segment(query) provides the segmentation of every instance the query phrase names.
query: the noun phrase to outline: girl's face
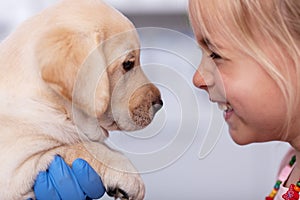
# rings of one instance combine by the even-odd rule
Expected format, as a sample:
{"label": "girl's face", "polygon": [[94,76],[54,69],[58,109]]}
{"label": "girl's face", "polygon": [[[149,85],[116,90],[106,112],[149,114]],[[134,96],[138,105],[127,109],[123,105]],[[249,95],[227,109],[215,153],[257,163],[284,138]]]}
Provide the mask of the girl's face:
{"label": "girl's face", "polygon": [[[235,142],[242,145],[257,142],[261,142],[279,140],[283,140],[283,136],[282,129],[286,121],[286,104],[282,94],[279,88],[275,82],[266,72],[259,63],[252,58],[236,48],[220,35],[217,34],[218,30],[212,30],[210,34],[210,38],[204,38],[198,25],[197,20],[192,18],[191,21],[198,43],[202,46],[203,52],[201,64],[195,74],[193,80],[195,86],[208,92],[210,100],[219,104],[220,108],[224,111],[224,118],[228,125],[231,136]],[[272,52],[272,47],[265,46],[267,52]],[[218,51],[222,49],[222,57],[220,52]]]}

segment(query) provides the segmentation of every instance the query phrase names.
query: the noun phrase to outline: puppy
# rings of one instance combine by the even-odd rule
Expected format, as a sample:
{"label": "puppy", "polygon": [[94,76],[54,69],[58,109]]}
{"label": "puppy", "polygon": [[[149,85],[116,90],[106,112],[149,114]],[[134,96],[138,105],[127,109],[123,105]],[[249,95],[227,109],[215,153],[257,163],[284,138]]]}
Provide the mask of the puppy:
{"label": "puppy", "polygon": [[108,131],[119,130],[132,131],[144,128],[152,121],[155,113],[162,105],[160,92],[145,76],[140,66],[139,56],[140,56],[138,35],[132,23],[120,13],[99,0],[64,0],[25,22],[12,34],[0,44],[0,67],[1,71],[0,82],[0,159],[2,163],[0,167],[0,199],[20,200],[19,199],[35,198],[32,189],[38,172],[47,169],[55,155],[61,155],[69,165],[77,158],[84,158],[97,172],[101,176],[108,193],[116,198],[139,200],[144,198],[145,189],[141,178],[127,158],[121,154],[107,147],[103,142],[108,135]]}

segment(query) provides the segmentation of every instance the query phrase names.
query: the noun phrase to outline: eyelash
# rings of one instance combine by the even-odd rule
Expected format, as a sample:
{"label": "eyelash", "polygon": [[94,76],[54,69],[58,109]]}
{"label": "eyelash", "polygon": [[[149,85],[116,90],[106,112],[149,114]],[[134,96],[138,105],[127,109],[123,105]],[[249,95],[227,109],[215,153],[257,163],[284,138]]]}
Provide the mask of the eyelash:
{"label": "eyelash", "polygon": [[222,57],[218,54],[214,52],[212,52],[209,56],[210,58],[215,59],[222,59]]}

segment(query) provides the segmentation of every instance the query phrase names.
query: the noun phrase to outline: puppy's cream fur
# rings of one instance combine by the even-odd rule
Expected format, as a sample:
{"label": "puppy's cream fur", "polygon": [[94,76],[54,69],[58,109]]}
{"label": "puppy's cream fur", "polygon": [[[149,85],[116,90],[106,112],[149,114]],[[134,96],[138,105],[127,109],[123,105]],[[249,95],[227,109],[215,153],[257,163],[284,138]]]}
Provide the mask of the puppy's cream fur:
{"label": "puppy's cream fur", "polygon": [[[141,70],[139,60],[139,42],[137,34],[132,23],[117,11],[98,0],[65,0],[37,15],[25,22],[0,45],[0,99],[0,159],[2,163],[0,167],[0,199],[19,199],[34,198],[32,187],[39,171],[46,170],[55,155],[61,155],[69,165],[77,158],[82,158],[89,162],[102,178],[106,189],[112,189],[119,188],[125,191],[131,199],[138,200],[143,199],[145,190],[142,180],[130,162],[123,155],[108,148],[103,143],[109,130],[122,130],[131,131],[143,128],[149,124],[153,118],[155,112],[152,106],[155,102],[161,102],[159,90],[152,84],[148,80]],[[135,66],[128,71],[123,69],[123,64],[128,61],[133,62]],[[121,197],[119,193],[115,193],[115,197]]]}

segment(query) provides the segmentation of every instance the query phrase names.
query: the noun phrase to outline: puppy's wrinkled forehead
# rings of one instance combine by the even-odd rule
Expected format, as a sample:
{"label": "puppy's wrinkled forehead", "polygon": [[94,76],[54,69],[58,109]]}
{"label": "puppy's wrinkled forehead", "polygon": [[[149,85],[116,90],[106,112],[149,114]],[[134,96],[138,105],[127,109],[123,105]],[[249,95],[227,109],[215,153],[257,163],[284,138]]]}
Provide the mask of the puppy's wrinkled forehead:
{"label": "puppy's wrinkled forehead", "polygon": [[137,59],[139,58],[140,48],[139,38],[135,29],[130,30],[122,32],[112,36],[101,43],[99,45],[100,48],[102,48],[107,60],[106,59],[107,64],[109,64],[122,57],[131,57]]}

